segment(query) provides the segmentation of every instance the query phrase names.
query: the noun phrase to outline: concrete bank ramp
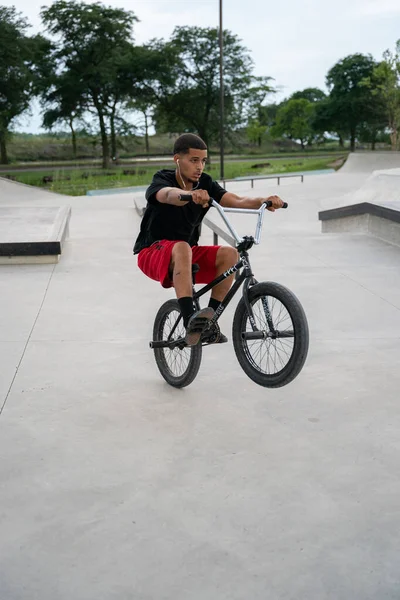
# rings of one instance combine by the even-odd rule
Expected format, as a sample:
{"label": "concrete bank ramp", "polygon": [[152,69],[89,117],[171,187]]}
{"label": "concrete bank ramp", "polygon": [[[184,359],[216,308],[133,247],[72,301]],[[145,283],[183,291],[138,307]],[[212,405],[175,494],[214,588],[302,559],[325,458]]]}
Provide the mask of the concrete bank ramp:
{"label": "concrete bank ramp", "polygon": [[379,170],[374,171],[363,181],[358,189],[333,198],[322,201],[324,208],[333,208],[366,202],[389,204],[400,200],[400,168],[395,169]]}
{"label": "concrete bank ramp", "polygon": [[362,152],[358,152],[350,153],[345,163],[339,172],[342,173],[371,173],[376,170],[400,168],[400,152],[394,152],[388,151],[382,152],[374,151]]}
{"label": "concrete bank ramp", "polygon": [[391,243],[400,244],[400,168],[386,170],[374,171],[365,181],[363,185],[355,192],[330,201],[330,208],[319,212],[319,218],[322,222],[322,231],[331,233],[348,232],[368,233]]}
{"label": "concrete bank ramp", "polygon": [[44,190],[13,182],[0,178],[0,264],[12,264],[51,263],[58,262],[62,252],[63,243],[68,235],[68,228],[71,212],[71,207],[67,205],[63,196],[52,194]]}

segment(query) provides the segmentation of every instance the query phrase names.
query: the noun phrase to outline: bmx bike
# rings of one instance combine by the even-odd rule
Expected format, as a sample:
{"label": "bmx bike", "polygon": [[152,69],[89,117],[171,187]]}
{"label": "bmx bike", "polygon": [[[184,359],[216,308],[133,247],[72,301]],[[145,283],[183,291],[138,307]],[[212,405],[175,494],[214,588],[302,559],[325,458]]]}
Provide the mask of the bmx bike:
{"label": "bmx bike", "polygon": [[[278,388],[291,382],[300,372],[307,357],[309,342],[309,333],[306,315],[298,299],[289,289],[275,282],[259,282],[255,279],[250,263],[248,252],[254,244],[259,244],[265,210],[272,204],[269,200],[258,209],[223,208],[214,200],[210,198],[210,205],[218,211],[234,239],[239,258],[236,264],[199,290],[195,290],[195,275],[198,270],[198,265],[192,265],[193,285],[193,298],[195,309],[200,310],[199,299],[223,280],[235,273],[235,281],[208,323],[210,328],[216,323],[240,287],[243,286],[242,295],[234,314],[232,329],[233,346],[239,363],[246,375],[259,385],[269,388]],[[162,376],[171,386],[182,388],[193,382],[200,368],[203,348],[201,341],[196,346],[188,346],[185,341],[186,332],[177,299],[170,299],[163,304],[158,311],[154,322],[153,339],[149,345],[154,351],[156,363]],[[225,213],[244,213],[257,215],[255,236],[240,237]],[[191,196],[182,195],[180,200],[190,200]]]}

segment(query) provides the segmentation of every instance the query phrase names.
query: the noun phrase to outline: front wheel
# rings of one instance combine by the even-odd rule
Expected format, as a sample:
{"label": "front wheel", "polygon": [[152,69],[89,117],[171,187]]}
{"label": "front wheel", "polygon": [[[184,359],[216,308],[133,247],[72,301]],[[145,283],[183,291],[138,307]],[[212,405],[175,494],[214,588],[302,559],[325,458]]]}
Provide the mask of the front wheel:
{"label": "front wheel", "polygon": [[271,282],[262,282],[251,287],[247,292],[258,332],[253,331],[244,299],[240,300],[235,313],[233,324],[233,342],[236,355],[241,367],[250,378],[258,384],[264,387],[275,388],[283,386],[291,382],[300,372],[307,357],[309,342],[309,335],[307,319],[303,309],[298,299],[290,290],[279,284]]}
{"label": "front wheel", "polygon": [[202,347],[200,343],[195,346],[186,346],[182,340],[185,338],[186,332],[181,315],[179,304],[177,300],[171,299],[164,303],[160,308],[155,319],[153,331],[153,340],[158,341],[164,341],[179,342],[171,348],[154,348],[155,359],[160,372],[164,379],[172,386],[179,388],[189,385],[195,378],[200,367],[202,355]]}

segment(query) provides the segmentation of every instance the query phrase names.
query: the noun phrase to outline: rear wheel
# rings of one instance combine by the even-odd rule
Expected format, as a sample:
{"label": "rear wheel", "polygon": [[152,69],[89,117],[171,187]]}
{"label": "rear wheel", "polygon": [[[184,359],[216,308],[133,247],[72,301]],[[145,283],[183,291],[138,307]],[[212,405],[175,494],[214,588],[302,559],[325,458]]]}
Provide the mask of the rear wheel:
{"label": "rear wheel", "polygon": [[233,342],[236,355],[241,366],[247,375],[259,385],[272,388],[281,387],[291,382],[300,372],[307,357],[309,342],[309,334],[306,316],[300,302],[294,294],[282,285],[271,282],[263,282],[255,285],[249,289],[249,301],[252,308],[257,328],[262,334],[254,333],[249,319],[249,315],[243,297],[239,302],[235,314],[233,324]]}
{"label": "rear wheel", "polygon": [[181,316],[179,304],[177,300],[169,300],[160,307],[155,319],[153,331],[153,340],[158,341],[182,341],[172,348],[154,348],[155,359],[160,372],[163,377],[170,385],[180,388],[189,385],[195,378],[200,367],[202,354],[202,347],[200,343],[195,346],[186,346],[183,341],[186,333]]}

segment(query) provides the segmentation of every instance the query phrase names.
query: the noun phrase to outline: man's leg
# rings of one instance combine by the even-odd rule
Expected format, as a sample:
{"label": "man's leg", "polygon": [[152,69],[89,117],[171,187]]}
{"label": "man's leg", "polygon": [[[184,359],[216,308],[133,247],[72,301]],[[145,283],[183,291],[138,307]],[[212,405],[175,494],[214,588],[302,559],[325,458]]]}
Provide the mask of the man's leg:
{"label": "man's leg", "polygon": [[177,242],[172,249],[170,268],[177,298],[180,306],[185,327],[187,330],[186,341],[189,345],[193,345],[197,344],[208,320],[212,317],[213,311],[209,308],[205,308],[195,313],[192,294],[192,248],[185,242]]}
{"label": "man's leg", "polygon": [[192,297],[192,248],[185,242],[176,242],[172,248],[170,268],[177,298],[179,299],[183,297]]}

